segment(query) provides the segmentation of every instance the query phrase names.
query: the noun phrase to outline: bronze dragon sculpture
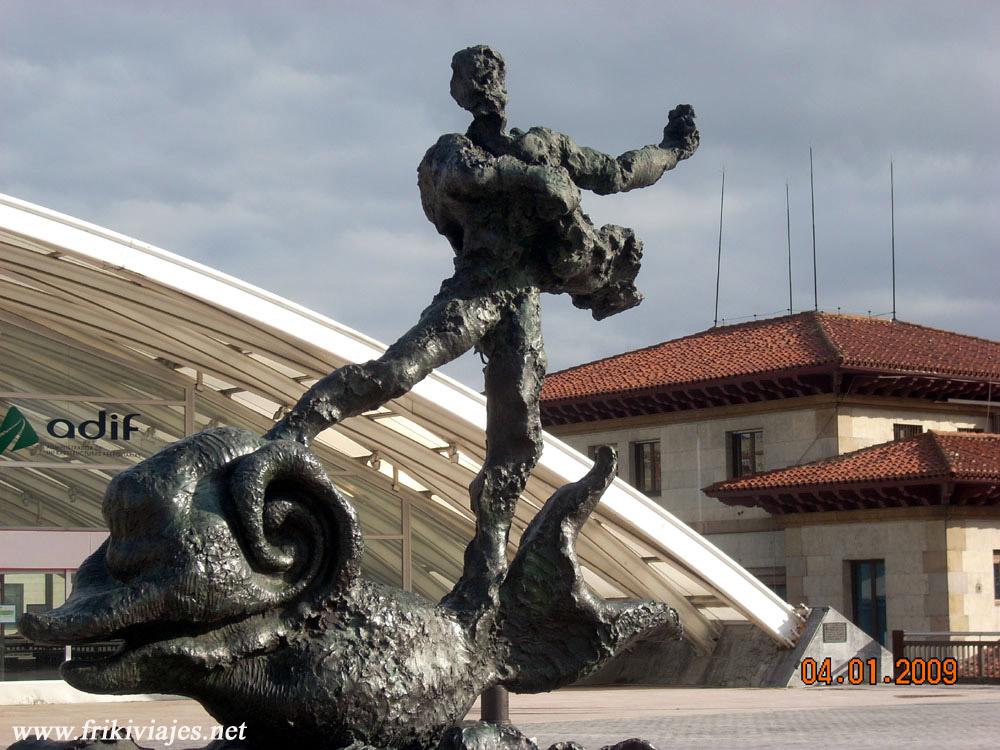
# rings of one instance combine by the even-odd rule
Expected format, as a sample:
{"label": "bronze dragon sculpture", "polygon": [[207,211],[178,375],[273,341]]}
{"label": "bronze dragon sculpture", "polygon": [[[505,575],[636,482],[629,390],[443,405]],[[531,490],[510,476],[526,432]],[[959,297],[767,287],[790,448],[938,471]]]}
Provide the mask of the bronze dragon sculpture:
{"label": "bronze dragon sculpture", "polygon": [[[611,225],[596,229],[579,209],[580,187],[605,193],[647,186],[695,151],[699,140],[690,106],[672,110],[662,142],[614,158],[576,145],[567,136],[542,128],[506,132],[504,62],[496,51],[481,45],[457,52],[453,61],[452,95],[475,118],[466,135],[445,135],[428,151],[417,172],[425,213],[456,251],[455,270],[415,325],[375,361],[340,368],[314,385],[264,438],[237,428],[213,428],[179,441],[111,480],[102,506],[111,536],[80,568],[72,595],[55,611],[25,614],[19,627],[32,640],[65,645],[120,638],[121,650],[98,661],[68,661],[61,672],[70,685],[95,693],[161,692],[191,696],[223,724],[247,723],[245,747],[270,748],[290,739],[314,748],[531,745],[499,727],[483,736],[457,727],[479,694],[495,685],[520,693],[546,691],[577,681],[651,628],[680,628],[675,611],[660,602],[605,602],[585,585],[574,549],[576,536],[615,474],[615,455],[605,447],[587,475],[555,492],[529,525],[509,566],[506,552],[514,508],[542,449],[538,400],[545,369],[538,307],[540,292],[565,293],[599,319],[639,303],[634,283],[643,247],[630,230]],[[466,551],[463,577],[439,604],[361,576],[362,536],[354,510],[307,448],[320,430],[403,395],[426,374],[475,346],[486,360],[487,459],[469,489],[477,530]]]}

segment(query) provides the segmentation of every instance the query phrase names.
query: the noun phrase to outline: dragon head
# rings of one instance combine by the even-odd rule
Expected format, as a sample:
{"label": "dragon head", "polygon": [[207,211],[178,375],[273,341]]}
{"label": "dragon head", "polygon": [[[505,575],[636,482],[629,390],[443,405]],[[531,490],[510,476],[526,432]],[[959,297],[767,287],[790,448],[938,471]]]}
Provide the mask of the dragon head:
{"label": "dragon head", "polygon": [[108,486],[102,510],[111,535],[79,568],[72,593],[63,606],[49,612],[24,614],[19,627],[33,641],[73,645],[116,639],[124,643],[115,654],[94,661],[73,659],[63,664],[62,675],[72,686],[92,692],[191,692],[212,667],[268,647],[267,641],[281,636],[277,624],[286,613],[302,614],[349,593],[359,576],[362,540],[354,510],[332,484],[317,459],[296,442],[264,440],[242,429],[210,429],[181,441],[118,475]]}

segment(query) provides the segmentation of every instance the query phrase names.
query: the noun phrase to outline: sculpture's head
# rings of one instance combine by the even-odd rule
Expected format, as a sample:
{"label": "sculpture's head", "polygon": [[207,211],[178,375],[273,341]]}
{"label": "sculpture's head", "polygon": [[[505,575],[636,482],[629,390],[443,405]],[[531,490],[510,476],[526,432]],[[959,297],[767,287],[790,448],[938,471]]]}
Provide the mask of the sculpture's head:
{"label": "sculpture's head", "polygon": [[451,95],[460,106],[476,116],[503,116],[507,100],[505,77],[505,64],[501,55],[487,45],[477,45],[457,52],[453,57],[451,65],[453,73],[450,85]]}
{"label": "sculpture's head", "polygon": [[73,645],[114,639],[125,641],[119,652],[98,661],[71,660],[63,666],[63,677],[72,685],[92,692],[181,691],[192,675],[265,646],[283,612],[306,613],[348,594],[358,577],[362,547],[360,531],[353,509],[335,489],[317,460],[301,445],[288,441],[267,441],[240,429],[219,428],[191,436],[117,476],[109,485],[102,508],[111,536],[79,569],[72,594],[63,606],[42,614],[27,613],[19,623],[23,633],[34,641]]}

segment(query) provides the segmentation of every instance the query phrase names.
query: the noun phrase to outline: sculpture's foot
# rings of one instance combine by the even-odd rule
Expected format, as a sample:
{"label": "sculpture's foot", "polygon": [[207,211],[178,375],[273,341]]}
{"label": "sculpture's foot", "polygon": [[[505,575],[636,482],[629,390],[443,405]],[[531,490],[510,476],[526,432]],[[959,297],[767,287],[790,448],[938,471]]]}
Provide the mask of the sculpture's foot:
{"label": "sculpture's foot", "polygon": [[438,745],[437,750],[538,750],[537,746],[532,740],[510,725],[479,721],[477,722],[467,722],[450,728],[446,731]]}
{"label": "sculpture's foot", "polygon": [[[657,750],[649,741],[636,738],[631,738],[615,744],[602,747],[601,750]],[[586,750],[582,746],[575,742],[569,741],[567,742],[559,742],[550,746],[548,750]]]}
{"label": "sculpture's foot", "polygon": [[[452,727],[445,732],[436,750],[539,750],[533,738],[529,738],[513,726],[480,722],[468,722]],[[602,747],[601,750],[657,750],[652,744],[642,739],[631,738],[615,744]],[[548,750],[586,750],[579,744],[572,741],[566,741],[552,744]]]}
{"label": "sculpture's foot", "polygon": [[619,742],[615,744],[602,747],[601,750],[656,750],[655,746],[645,740],[638,738],[631,738]]}

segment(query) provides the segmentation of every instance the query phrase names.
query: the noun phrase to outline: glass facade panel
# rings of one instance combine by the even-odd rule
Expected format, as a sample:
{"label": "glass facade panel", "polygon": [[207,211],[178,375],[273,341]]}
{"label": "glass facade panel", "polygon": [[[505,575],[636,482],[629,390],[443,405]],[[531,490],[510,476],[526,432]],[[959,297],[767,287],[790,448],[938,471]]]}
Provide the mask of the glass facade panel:
{"label": "glass facade panel", "polygon": [[451,589],[461,576],[463,555],[472,533],[471,524],[467,535],[454,527],[457,520],[452,512],[431,502],[414,503],[411,508],[412,550],[412,572],[413,590],[433,601],[438,601]]}
{"label": "glass facade panel", "polygon": [[33,644],[19,634],[15,622],[26,612],[44,612],[61,605],[66,599],[66,574],[62,572],[0,572],[0,621],[0,680],[26,680],[59,679],[58,668],[65,657],[65,648]]}
{"label": "glass facade panel", "polygon": [[0,528],[45,528],[106,529],[102,514],[102,501],[108,481],[117,473],[118,469],[40,468],[0,464]]}
{"label": "glass facade panel", "polygon": [[170,370],[163,369],[163,377],[157,377],[138,367],[134,368],[107,355],[79,348],[62,341],[52,339],[4,321],[0,326],[0,394],[18,393],[53,394],[88,396],[105,395],[115,398],[184,400],[184,385],[170,382]]}
{"label": "glass facade panel", "polygon": [[389,540],[366,539],[364,555],[362,559],[362,571],[365,576],[381,583],[396,587],[402,587],[402,541],[397,539]]}
{"label": "glass facade panel", "polygon": [[[354,496],[348,498],[356,510],[364,536],[379,536],[398,535],[402,534],[401,509],[401,501],[399,497],[387,496],[383,493],[377,494],[370,490],[359,489],[355,488]],[[335,483],[339,488],[342,484],[335,479]]]}

